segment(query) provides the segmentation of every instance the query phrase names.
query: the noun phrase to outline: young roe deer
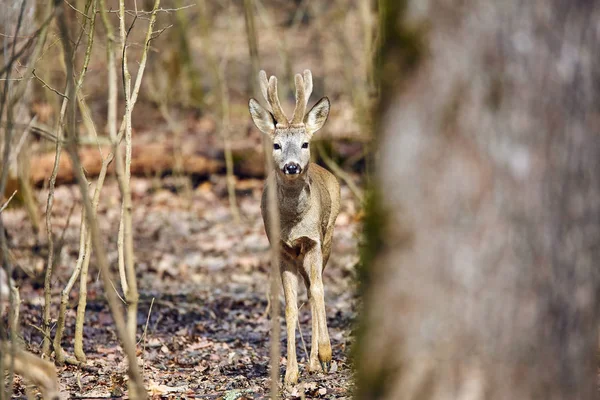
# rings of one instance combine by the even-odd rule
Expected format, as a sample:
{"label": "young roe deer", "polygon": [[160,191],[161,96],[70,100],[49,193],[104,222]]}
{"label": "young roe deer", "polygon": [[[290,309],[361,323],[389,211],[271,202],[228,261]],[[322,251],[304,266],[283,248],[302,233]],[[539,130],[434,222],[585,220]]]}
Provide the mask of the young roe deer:
{"label": "young roe deer", "polygon": [[305,113],[313,85],[311,72],[307,70],[295,76],[296,104],[293,116],[289,121],[278,99],[276,77],[272,76],[268,80],[265,72],[261,70],[259,77],[261,90],[268,107],[264,108],[254,99],[250,99],[249,108],[253,121],[260,131],[269,136],[273,143],[274,170],[267,179],[261,202],[261,210],[267,235],[271,241],[268,219],[267,186],[276,184],[280,217],[281,235],[280,251],[281,255],[280,270],[286,304],[285,315],[287,330],[287,362],[285,378],[286,386],[298,382],[298,367],[296,353],[295,333],[298,317],[297,295],[299,276],[303,278],[309,297],[312,316],[312,339],[309,368],[311,372],[317,371],[320,365],[326,373],[330,369],[332,354],[326,319],[322,275],[330,255],[334,226],[340,207],[340,186],[333,174],[316,164],[310,162],[310,152],[309,143],[312,137],[326,122],[330,108],[329,99],[323,96],[309,112]]}

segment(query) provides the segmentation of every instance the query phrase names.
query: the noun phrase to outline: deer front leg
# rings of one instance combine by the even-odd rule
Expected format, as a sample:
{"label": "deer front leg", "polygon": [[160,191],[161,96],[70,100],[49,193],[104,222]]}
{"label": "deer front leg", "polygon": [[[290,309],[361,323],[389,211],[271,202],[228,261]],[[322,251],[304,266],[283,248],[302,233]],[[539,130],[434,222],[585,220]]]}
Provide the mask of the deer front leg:
{"label": "deer front leg", "polygon": [[328,331],[325,311],[324,294],[324,288],[322,279],[323,263],[323,258],[320,245],[316,245],[305,255],[304,262],[304,268],[309,279],[309,290],[313,323],[312,325],[313,331],[313,336],[311,352],[311,368],[313,367],[312,360],[315,348],[318,350],[317,358],[324,372],[328,372],[330,368],[332,357],[332,353]]}
{"label": "deer front leg", "polygon": [[299,374],[297,360],[295,334],[298,317],[297,295],[298,287],[298,275],[296,267],[285,262],[282,266],[281,274],[285,300],[285,314],[287,333],[287,362],[284,382],[286,386],[297,384]]}
{"label": "deer front leg", "polygon": [[318,341],[319,337],[318,330],[318,321],[316,307],[313,298],[310,294],[310,284],[307,283],[307,287],[311,311],[312,333],[311,348],[310,352],[309,369],[310,372],[318,372],[321,368],[318,357]]}

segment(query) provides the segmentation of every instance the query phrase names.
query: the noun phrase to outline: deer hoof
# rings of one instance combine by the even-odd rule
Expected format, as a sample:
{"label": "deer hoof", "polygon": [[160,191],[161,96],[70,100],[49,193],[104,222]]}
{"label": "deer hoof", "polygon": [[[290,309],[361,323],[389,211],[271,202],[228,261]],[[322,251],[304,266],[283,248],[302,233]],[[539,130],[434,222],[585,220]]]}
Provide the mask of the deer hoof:
{"label": "deer hoof", "polygon": [[289,387],[294,385],[297,384],[299,374],[297,366],[296,368],[287,368],[284,380],[284,384]]}
{"label": "deer hoof", "polygon": [[309,362],[309,368],[308,368],[311,373],[314,373],[320,371],[322,367],[320,366],[320,362],[316,356],[313,358],[312,356]]}
{"label": "deer hoof", "polygon": [[331,365],[332,355],[332,350],[329,341],[319,344],[318,351],[318,358],[320,362],[323,372],[328,373],[330,369]]}
{"label": "deer hoof", "polygon": [[323,372],[328,373],[330,371],[331,365],[331,361],[320,361],[320,362]]}

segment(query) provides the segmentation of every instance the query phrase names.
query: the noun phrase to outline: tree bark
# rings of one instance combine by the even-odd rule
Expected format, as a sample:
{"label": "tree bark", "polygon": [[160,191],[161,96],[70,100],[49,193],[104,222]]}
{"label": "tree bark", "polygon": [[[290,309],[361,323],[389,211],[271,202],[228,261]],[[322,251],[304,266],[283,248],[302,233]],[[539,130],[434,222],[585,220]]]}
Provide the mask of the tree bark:
{"label": "tree bark", "polygon": [[379,63],[382,92],[378,131],[377,187],[366,219],[365,276],[365,309],[357,347],[358,398],[403,399],[597,399],[598,306],[600,243],[600,174],[599,97],[600,4],[592,1],[462,1],[432,2],[387,0],[380,2],[384,31]]}

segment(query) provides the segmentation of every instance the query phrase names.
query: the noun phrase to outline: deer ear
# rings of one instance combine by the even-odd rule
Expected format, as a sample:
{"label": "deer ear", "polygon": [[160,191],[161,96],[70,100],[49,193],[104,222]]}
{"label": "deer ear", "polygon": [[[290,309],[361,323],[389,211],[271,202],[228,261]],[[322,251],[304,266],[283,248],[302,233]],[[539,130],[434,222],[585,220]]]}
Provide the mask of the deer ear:
{"label": "deer ear", "polygon": [[318,101],[306,115],[304,118],[304,122],[307,132],[312,135],[316,132],[323,126],[327,119],[329,114],[330,108],[330,100],[326,97],[324,97]]}
{"label": "deer ear", "polygon": [[265,134],[269,135],[273,135],[275,128],[275,122],[272,114],[260,105],[256,99],[252,98],[249,101],[249,110],[253,121],[256,126],[259,130]]}

